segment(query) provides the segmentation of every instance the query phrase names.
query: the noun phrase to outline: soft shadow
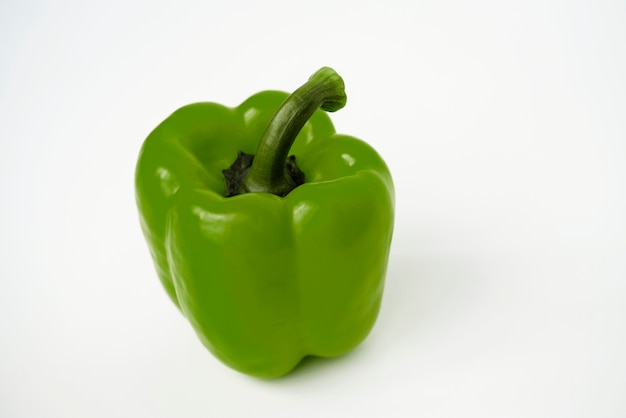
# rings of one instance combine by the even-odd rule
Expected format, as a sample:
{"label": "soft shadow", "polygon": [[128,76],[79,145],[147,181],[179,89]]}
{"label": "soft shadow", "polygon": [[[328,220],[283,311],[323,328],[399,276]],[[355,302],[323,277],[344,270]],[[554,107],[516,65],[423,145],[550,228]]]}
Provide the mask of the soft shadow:
{"label": "soft shadow", "polygon": [[395,254],[390,261],[381,311],[375,329],[377,336],[396,344],[428,338],[425,334],[434,324],[447,327],[447,323],[456,319],[463,307],[472,301],[478,291],[479,279],[476,275],[476,270],[471,260],[454,254],[445,255],[422,254],[418,256],[407,252],[402,254]]}
{"label": "soft shadow", "polygon": [[266,379],[250,378],[262,384],[272,386],[277,385],[279,386],[288,383],[290,384],[296,381],[305,381],[329,375],[329,373],[334,373],[348,366],[353,362],[358,360],[364,349],[365,341],[354,349],[343,355],[329,358],[310,355],[305,356],[291,372],[283,376],[271,379]]}

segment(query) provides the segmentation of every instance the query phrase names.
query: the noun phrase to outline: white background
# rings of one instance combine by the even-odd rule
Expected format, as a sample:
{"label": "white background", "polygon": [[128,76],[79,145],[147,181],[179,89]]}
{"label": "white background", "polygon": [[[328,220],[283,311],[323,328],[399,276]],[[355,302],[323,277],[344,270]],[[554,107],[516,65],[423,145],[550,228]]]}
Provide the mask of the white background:
{"label": "white background", "polygon": [[[419,417],[626,417],[626,4],[622,1],[308,1],[123,1],[93,2],[8,0],[0,4],[0,416],[5,417]],[[321,66],[332,66],[345,78],[349,105],[332,116],[338,131],[365,139],[386,159],[394,177],[397,195],[396,222],[383,306],[375,329],[360,347],[341,359],[309,361],[285,378],[267,382],[247,377],[224,367],[207,352],[161,288],[140,230],[134,198],[134,165],[143,140],[153,128],[178,107],[202,100],[235,106],[257,91],[268,89],[294,90]]]}

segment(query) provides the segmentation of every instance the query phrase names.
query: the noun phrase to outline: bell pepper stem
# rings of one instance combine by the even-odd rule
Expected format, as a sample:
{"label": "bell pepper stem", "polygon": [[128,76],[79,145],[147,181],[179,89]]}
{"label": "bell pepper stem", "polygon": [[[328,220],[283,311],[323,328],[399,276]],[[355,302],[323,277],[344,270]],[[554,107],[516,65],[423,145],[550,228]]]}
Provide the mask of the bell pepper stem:
{"label": "bell pepper stem", "polygon": [[323,67],[310,77],[308,81],[289,96],[279,108],[271,120],[259,145],[250,170],[242,185],[242,192],[266,192],[281,196],[285,196],[297,186],[286,172],[285,165],[289,151],[297,135],[308,120],[318,108],[328,112],[334,112],[345,106],[347,99],[342,78],[331,68]]}

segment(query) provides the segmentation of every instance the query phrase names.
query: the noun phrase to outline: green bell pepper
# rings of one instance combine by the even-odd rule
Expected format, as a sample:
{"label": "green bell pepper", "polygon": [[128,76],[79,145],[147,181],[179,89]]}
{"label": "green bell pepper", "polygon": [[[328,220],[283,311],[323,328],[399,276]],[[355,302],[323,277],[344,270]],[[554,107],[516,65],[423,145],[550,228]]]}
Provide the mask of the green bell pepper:
{"label": "green bell pepper", "polygon": [[144,233],[160,279],[172,301],[188,319],[204,345],[225,364],[241,372],[258,377],[271,378],[289,373],[306,355],[325,357],[340,356],[357,346],[371,330],[380,307],[393,228],[394,196],[392,179],[387,166],[374,149],[356,138],[337,134],[326,112],[341,109],[346,101],[342,78],[330,68],[322,68],[291,95],[275,91],[259,92],[234,109],[211,103],[197,103],[180,108],[156,127],[143,143],[136,169],[136,200]]}

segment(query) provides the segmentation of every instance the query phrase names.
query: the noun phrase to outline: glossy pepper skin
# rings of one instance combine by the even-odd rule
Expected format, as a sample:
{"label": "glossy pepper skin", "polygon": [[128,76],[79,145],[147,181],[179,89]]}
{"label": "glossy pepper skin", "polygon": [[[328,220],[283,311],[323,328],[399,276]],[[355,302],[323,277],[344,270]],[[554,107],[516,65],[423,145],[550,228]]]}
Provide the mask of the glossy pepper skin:
{"label": "glossy pepper skin", "polygon": [[[357,346],[371,330],[380,307],[393,228],[394,196],[392,179],[387,166],[374,149],[356,138],[337,134],[328,116],[316,103],[288,129],[283,128],[291,120],[278,117],[280,107],[303,106],[303,99],[273,90],[255,94],[235,109],[212,103],[197,103],[180,108],[158,126],[143,143],[136,170],[136,198],[142,227],[161,281],[171,299],[190,322],[203,344],[221,361],[236,370],[256,377],[271,378],[287,374],[307,355],[329,357],[342,355]],[[227,198],[223,173],[232,163],[239,151],[260,155],[260,145],[273,129],[292,136],[287,146],[305,176],[305,182],[281,197],[271,192],[251,191]],[[325,82],[332,83],[343,93],[343,81],[330,68],[323,68],[309,80],[309,87]],[[332,111],[346,103],[343,95],[343,102],[327,108]]]}

